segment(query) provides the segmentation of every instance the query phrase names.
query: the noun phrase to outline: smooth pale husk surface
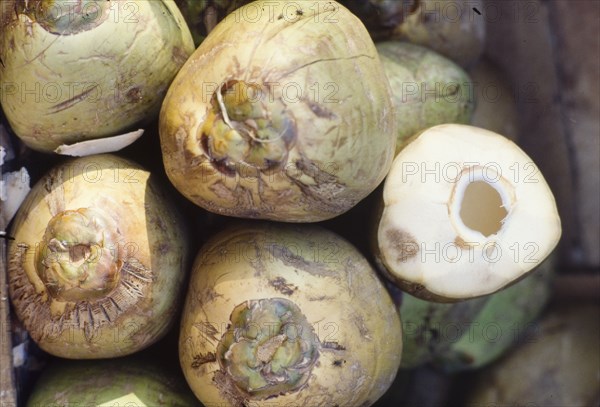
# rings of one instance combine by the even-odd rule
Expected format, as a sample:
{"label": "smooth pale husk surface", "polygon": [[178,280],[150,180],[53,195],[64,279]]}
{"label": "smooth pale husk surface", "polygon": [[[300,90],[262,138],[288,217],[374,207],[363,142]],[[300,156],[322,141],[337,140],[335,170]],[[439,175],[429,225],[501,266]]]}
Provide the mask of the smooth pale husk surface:
{"label": "smooth pale husk surface", "polygon": [[153,361],[144,360],[138,357],[128,357],[110,360],[92,361],[55,361],[46,367],[42,375],[36,383],[27,402],[26,407],[39,407],[62,406],[68,407],[109,406],[151,407],[161,405],[175,407],[187,407],[200,406],[178,372],[163,368]]}
{"label": "smooth pale husk surface", "polygon": [[[8,271],[10,294],[15,312],[35,341],[43,350],[60,357],[82,359],[122,356],[149,346],[163,336],[172,324],[180,303],[178,299],[186,271],[187,244],[182,222],[171,202],[147,171],[130,161],[111,155],[98,155],[68,161],[52,170],[34,186],[19,210],[13,224],[9,246],[9,264]],[[105,247],[112,253],[118,253],[124,261],[118,286],[105,297],[94,300],[65,301],[55,298],[49,291],[36,269],[36,254],[41,245],[49,220],[65,210],[76,210],[82,208],[92,208],[117,223],[118,241],[108,241],[114,230],[105,230]],[[122,286],[126,279],[129,285]]]}
{"label": "smooth pale husk surface", "polygon": [[[177,75],[165,98],[160,117],[160,133],[164,164],[169,178],[182,194],[207,210],[225,215],[293,222],[308,222],[324,220],[345,212],[369,194],[382,181],[390,167],[394,151],[396,129],[389,85],[373,43],[360,20],[336,2],[322,1],[293,3],[262,1],[242,7],[223,20],[207,37]],[[272,90],[264,94],[265,98],[284,102],[286,113],[295,120],[295,135],[286,162],[278,168],[263,173],[246,169],[231,177],[217,170],[201,144],[199,134],[209,111],[214,92],[226,81],[236,80],[259,85],[273,84]]]}
{"label": "smooth pale husk surface", "polygon": [[[402,349],[400,320],[392,300],[375,272],[363,256],[352,246],[337,235],[324,229],[309,225],[247,224],[232,227],[215,236],[204,246],[196,259],[184,310],[180,338],[180,360],[187,379],[194,392],[205,405],[240,405],[244,400],[252,406],[334,406],[369,406],[383,395],[393,381],[400,363],[400,356]],[[318,358],[312,369],[308,382],[300,389],[265,400],[250,398],[239,392],[218,387],[213,379],[221,372],[219,364],[214,358],[218,344],[228,327],[232,310],[244,301],[271,298],[283,298],[296,304],[312,326],[318,341]]]}
{"label": "smooth pale husk surface", "polygon": [[427,128],[435,125],[447,123],[456,123],[469,124],[474,106],[473,95],[471,91],[471,81],[468,74],[459,66],[447,58],[428,48],[406,42],[396,41],[385,41],[376,45],[393,93],[393,100],[395,104],[398,129],[396,152],[400,150],[403,142],[410,137]]}
{"label": "smooth pale husk surface", "polygon": [[[47,12],[35,1],[29,1],[30,15],[20,14],[14,18],[13,1],[2,1],[2,20],[0,30],[0,75],[3,87],[0,101],[6,117],[14,131],[25,144],[36,150],[51,152],[61,145],[92,139],[116,135],[157,113],[168,86],[178,70],[194,50],[194,43],[186,23],[172,0],[117,0],[110,2],[86,3],[84,10],[96,13],[88,17],[92,29],[62,35],[49,32],[31,16],[36,16],[41,22],[49,21],[51,12],[63,11],[66,19],[76,19],[79,15],[73,1],[55,2]],[[101,16],[98,12],[99,5],[106,8]]]}
{"label": "smooth pale husk surface", "polygon": [[[437,300],[460,300],[489,294],[499,290],[522,277],[541,263],[554,249],[561,235],[561,225],[553,195],[539,170],[528,156],[510,140],[493,132],[467,125],[449,124],[432,127],[416,136],[397,156],[384,185],[383,198],[384,209],[378,225],[378,260],[388,274],[403,287],[419,297]],[[455,191],[455,185],[475,178],[478,174],[489,180],[488,184],[505,193],[503,205],[508,212],[499,231],[488,236],[460,225],[460,194]],[[461,175],[465,177],[459,182],[461,171],[467,171]]]}

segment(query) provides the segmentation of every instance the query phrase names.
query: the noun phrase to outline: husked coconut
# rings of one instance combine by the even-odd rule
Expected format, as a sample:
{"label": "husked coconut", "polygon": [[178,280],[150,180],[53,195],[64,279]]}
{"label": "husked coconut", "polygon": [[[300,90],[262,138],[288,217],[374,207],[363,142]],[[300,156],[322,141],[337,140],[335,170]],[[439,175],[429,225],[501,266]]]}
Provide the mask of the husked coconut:
{"label": "husked coconut", "polygon": [[430,128],[415,136],[396,157],[383,189],[382,213],[377,226],[376,258],[382,270],[402,288],[420,298],[441,301],[453,301],[491,294],[517,281],[539,265],[555,248],[561,235],[561,224],[554,197],[538,167],[516,144],[499,134],[469,125],[446,124]]}

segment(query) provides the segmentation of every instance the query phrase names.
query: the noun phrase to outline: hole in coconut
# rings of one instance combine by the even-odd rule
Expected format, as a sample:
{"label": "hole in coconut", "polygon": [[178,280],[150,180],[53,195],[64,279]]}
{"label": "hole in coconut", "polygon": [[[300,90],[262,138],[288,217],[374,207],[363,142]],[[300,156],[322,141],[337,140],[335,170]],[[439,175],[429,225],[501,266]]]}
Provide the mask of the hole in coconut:
{"label": "hole in coconut", "polygon": [[460,216],[465,226],[482,234],[487,237],[500,231],[502,227],[502,222],[506,217],[508,213],[503,206],[502,198],[500,194],[495,188],[485,181],[475,181],[468,184],[464,192],[460,208]]}

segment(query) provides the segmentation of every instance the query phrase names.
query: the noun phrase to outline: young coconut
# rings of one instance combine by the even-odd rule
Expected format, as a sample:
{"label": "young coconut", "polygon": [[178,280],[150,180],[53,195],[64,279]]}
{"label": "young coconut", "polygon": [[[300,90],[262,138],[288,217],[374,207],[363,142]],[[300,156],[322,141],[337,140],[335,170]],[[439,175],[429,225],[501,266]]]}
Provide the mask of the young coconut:
{"label": "young coconut", "polygon": [[533,335],[534,322],[539,316],[549,300],[552,289],[551,285],[554,276],[555,256],[551,255],[532,273],[508,288],[491,295],[449,304],[425,301],[404,293],[401,298],[400,312],[403,324],[403,352],[401,368],[409,369],[427,363],[432,363],[445,372],[454,372],[477,369],[488,364],[497,359],[518,343],[531,339]]}
{"label": "young coconut", "polygon": [[52,152],[62,145],[67,145],[87,140],[115,136],[157,113],[168,86],[176,73],[194,50],[191,33],[173,0],[115,0],[111,1],[33,0],[3,0],[0,4],[0,75],[3,87],[0,102],[10,125],[16,134],[28,147],[45,152]]}
{"label": "young coconut", "polygon": [[400,368],[404,370],[413,369],[432,362],[436,356],[440,348],[451,343],[448,339],[452,334],[452,341],[457,339],[464,328],[469,326],[479,311],[485,304],[486,298],[477,298],[454,303],[439,303],[422,300],[402,291],[399,309],[403,325],[403,353]]}
{"label": "young coconut", "polygon": [[41,376],[35,383],[25,407],[47,407],[51,406],[86,407],[96,406],[101,407],[151,407],[158,406],[181,407],[195,407],[200,405],[186,384],[180,372],[174,369],[165,369],[164,365],[138,357],[128,357],[108,360],[78,361],[55,360],[45,368]]}
{"label": "young coconut", "polygon": [[535,335],[536,326],[535,322],[545,308],[549,301],[552,293],[552,284],[554,275],[552,255],[533,272],[513,285],[501,291],[485,297],[486,301],[484,305],[471,322],[474,329],[458,338],[448,347],[442,348],[438,354],[433,362],[447,372],[455,372],[478,369],[495,361],[521,343],[531,340]]}
{"label": "young coconut", "polygon": [[401,24],[397,26],[392,34],[392,38],[399,39],[425,46],[449,58],[464,67],[468,67],[476,63],[483,53],[485,45],[486,33],[486,18],[483,14],[484,0],[414,0],[414,12],[408,14]]}
{"label": "young coconut", "polygon": [[129,161],[112,155],[99,155],[72,160],[52,169],[33,188],[20,208],[14,221],[11,234],[15,238],[9,242],[9,262],[8,271],[10,295],[16,314],[37,344],[48,353],[61,357],[82,359],[115,357],[132,353],[148,346],[163,336],[172,324],[179,308],[179,299],[186,271],[187,247],[184,226],[174,207],[149,172]]}
{"label": "young coconut", "polygon": [[394,380],[399,365],[402,348],[400,319],[394,304],[382,283],[365,258],[349,243],[337,235],[322,228],[310,225],[257,224],[253,223],[230,228],[213,237],[202,249],[196,259],[183,313],[179,348],[181,365],[192,390],[205,405],[240,406],[244,405],[261,406],[370,406],[383,395]]}
{"label": "young coconut", "polygon": [[469,125],[446,124],[430,128],[415,136],[398,154],[384,185],[381,215],[377,223],[375,255],[378,265],[402,289],[420,298],[440,302],[461,300],[485,295],[498,291],[522,278],[537,266],[553,251],[561,236],[561,225],[554,197],[538,168],[518,146],[508,139],[496,133]]}
{"label": "young coconut", "polygon": [[[257,1],[238,9],[212,31],[180,71],[170,87],[161,110],[159,127],[164,164],[169,178],[178,190],[196,204],[210,211],[223,215],[293,222],[311,222],[329,219],[347,211],[374,190],[382,181],[390,167],[394,152],[396,135],[395,117],[390,88],[374,44],[360,21],[344,7],[333,1],[299,2],[279,2]],[[327,11],[333,7],[336,11],[334,20]],[[257,13],[255,19],[243,18],[251,13]]]}
{"label": "young coconut", "polygon": [[377,49],[393,92],[398,128],[398,135],[396,147],[396,154],[400,149],[403,142],[420,131],[435,125],[447,123],[456,123],[469,124],[474,105],[473,93],[471,89],[471,80],[466,72],[452,61],[427,48],[405,42],[393,41],[388,41],[376,44]]}
{"label": "young coconut", "polygon": [[465,68],[476,62],[483,52],[485,44],[486,30],[485,17],[482,15],[485,9],[483,0],[343,0],[341,2],[345,5],[363,21],[374,39],[378,41],[395,40],[401,40],[424,46],[437,52],[449,58]]}

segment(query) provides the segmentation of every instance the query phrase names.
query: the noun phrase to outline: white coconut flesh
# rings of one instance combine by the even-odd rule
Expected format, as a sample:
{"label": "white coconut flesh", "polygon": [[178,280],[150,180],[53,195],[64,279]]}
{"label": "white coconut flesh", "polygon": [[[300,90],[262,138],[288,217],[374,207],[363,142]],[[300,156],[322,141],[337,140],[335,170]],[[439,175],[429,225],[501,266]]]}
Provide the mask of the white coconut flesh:
{"label": "white coconut flesh", "polygon": [[531,159],[512,141],[496,133],[472,126],[453,124],[446,124],[430,128],[416,137],[399,153],[385,182],[383,195],[384,207],[377,233],[380,260],[391,277],[400,282],[418,286],[435,296],[450,299],[470,298],[496,292],[535,268],[553,251],[561,235],[561,225],[554,197],[541,172]]}

